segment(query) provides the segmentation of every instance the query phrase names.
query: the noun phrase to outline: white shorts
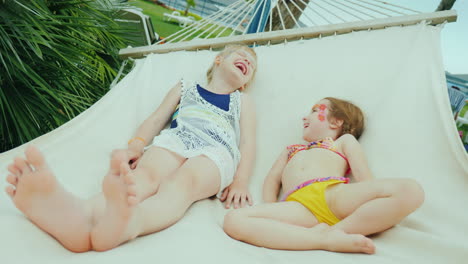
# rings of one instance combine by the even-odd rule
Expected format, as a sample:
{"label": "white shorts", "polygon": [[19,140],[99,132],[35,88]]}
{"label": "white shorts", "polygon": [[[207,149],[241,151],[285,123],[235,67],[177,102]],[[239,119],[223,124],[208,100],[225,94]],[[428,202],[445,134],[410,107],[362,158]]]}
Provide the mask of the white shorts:
{"label": "white shorts", "polygon": [[198,144],[191,145],[186,143],[185,144],[181,137],[187,137],[192,138],[197,137],[189,132],[184,132],[184,135],[180,135],[180,130],[178,134],[175,129],[165,129],[159,135],[155,137],[152,143],[152,146],[162,147],[175,153],[185,158],[189,158],[204,155],[213,161],[218,168],[221,179],[220,180],[220,188],[216,196],[220,198],[224,189],[231,184],[238,164],[233,164],[235,163],[227,148],[220,144],[216,145],[206,144],[202,147],[195,148],[194,145],[200,145]]}

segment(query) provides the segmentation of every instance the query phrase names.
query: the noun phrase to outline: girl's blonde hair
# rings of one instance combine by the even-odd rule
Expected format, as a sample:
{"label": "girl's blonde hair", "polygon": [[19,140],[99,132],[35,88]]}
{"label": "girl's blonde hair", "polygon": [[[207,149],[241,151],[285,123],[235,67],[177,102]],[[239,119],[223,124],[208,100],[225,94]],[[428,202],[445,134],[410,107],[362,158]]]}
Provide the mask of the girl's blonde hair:
{"label": "girl's blonde hair", "polygon": [[[245,45],[240,45],[234,44],[232,45],[227,45],[224,49],[224,50],[219,53],[218,56],[226,57],[232,53],[233,52],[239,49],[244,49],[254,56],[255,59],[257,59],[257,56],[255,51],[251,48]],[[213,62],[207,72],[207,79],[209,84],[212,80],[213,72],[215,66],[215,62]],[[247,83],[244,88],[248,86],[250,84],[254,77],[257,69],[255,68],[251,78]]]}
{"label": "girl's blonde hair", "polygon": [[331,97],[327,97],[323,99],[327,99],[330,103],[329,116],[343,121],[342,127],[338,137],[344,134],[352,134],[357,140],[361,136],[364,130],[365,122],[364,114],[361,109],[352,103],[348,101]]}

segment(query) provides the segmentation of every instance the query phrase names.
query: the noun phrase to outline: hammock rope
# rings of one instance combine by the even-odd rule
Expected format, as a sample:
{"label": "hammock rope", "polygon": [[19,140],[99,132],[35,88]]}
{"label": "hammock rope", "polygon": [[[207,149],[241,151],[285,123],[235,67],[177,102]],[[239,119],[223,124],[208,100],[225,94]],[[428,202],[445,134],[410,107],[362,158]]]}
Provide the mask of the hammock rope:
{"label": "hammock rope", "polygon": [[[457,16],[456,11],[452,10],[429,13],[423,13],[401,6],[378,0],[315,0],[311,1],[307,0],[239,0],[213,14],[194,23],[150,46],[122,49],[120,53],[121,57],[140,57],[150,53],[162,53],[180,50],[193,50],[223,47],[227,44],[255,44],[277,43],[286,40],[294,40],[348,33],[354,31],[385,28],[391,26],[410,25],[429,20],[432,25],[456,21]],[[275,27],[280,29],[274,31]]]}

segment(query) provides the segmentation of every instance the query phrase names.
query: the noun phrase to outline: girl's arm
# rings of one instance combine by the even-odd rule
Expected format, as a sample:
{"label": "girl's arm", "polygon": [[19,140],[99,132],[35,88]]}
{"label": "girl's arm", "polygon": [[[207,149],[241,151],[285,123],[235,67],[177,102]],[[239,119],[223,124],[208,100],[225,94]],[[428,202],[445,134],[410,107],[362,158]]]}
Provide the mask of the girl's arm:
{"label": "girl's arm", "polygon": [[281,178],[285,167],[287,163],[288,155],[288,151],[289,150],[285,149],[276,160],[265,179],[263,187],[263,201],[269,203],[277,201],[279,192],[281,187]]}
{"label": "girl's arm", "polygon": [[351,170],[353,175],[358,182],[373,179],[373,177],[368,165],[364,152],[360,144],[354,136],[350,134],[346,134],[341,136],[343,153],[348,159]]}
{"label": "girl's arm", "polygon": [[134,135],[134,138],[130,140],[128,145],[128,149],[137,153],[142,153],[145,146],[157,135],[158,135],[167,123],[174,111],[176,107],[180,100],[181,94],[181,82],[179,82],[168,92],[162,102],[159,106],[139,127]]}
{"label": "girl's arm", "polygon": [[220,200],[226,203],[225,204],[226,208],[230,208],[232,202],[234,204],[234,208],[244,207],[247,201],[252,206],[252,199],[248,188],[249,178],[254,167],[256,152],[256,121],[254,104],[252,98],[247,94],[242,94],[241,112],[240,121],[240,143],[239,148],[241,155],[241,159],[238,166],[232,183],[224,191]]}

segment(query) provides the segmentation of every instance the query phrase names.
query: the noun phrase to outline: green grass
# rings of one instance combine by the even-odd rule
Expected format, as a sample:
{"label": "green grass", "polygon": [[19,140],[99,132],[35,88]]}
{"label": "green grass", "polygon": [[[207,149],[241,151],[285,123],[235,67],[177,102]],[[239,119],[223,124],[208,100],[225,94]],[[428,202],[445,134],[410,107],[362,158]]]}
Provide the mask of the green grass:
{"label": "green grass", "polygon": [[[177,22],[169,22],[164,20],[163,13],[171,13],[175,10],[165,8],[161,6],[155,4],[148,1],[140,0],[132,0],[128,2],[134,6],[142,9],[142,12],[150,17],[152,21],[154,29],[160,37],[164,38],[182,29]],[[195,38],[193,37],[198,35],[206,29],[212,25],[209,24],[192,35],[194,36],[187,39],[188,40]],[[219,36],[226,36],[231,35],[232,29],[228,28]],[[210,35],[210,39],[218,35],[217,34],[225,28],[219,28],[215,33]],[[197,20],[203,19],[201,17],[195,14],[189,12],[189,15],[194,17]],[[203,38],[211,34],[210,32],[209,32],[197,37]],[[180,13],[183,14],[183,10],[179,10]]]}
{"label": "green grass", "polygon": [[151,18],[153,24],[154,30],[158,33],[160,37],[166,37],[182,29],[178,24],[164,21],[163,16],[164,13],[170,13],[174,10],[167,9],[163,7],[146,1],[140,0],[132,0],[128,2],[134,6],[143,9],[143,13],[147,15]]}
{"label": "green grass", "polygon": [[466,104],[465,105],[462,109],[459,114],[460,116],[464,116],[464,115],[468,110],[468,103]]}
{"label": "green grass", "polygon": [[[463,136],[462,141],[466,147],[467,144],[468,146],[468,125],[464,124],[460,123],[462,122],[457,122],[457,126],[458,130],[462,132]],[[465,105],[459,113],[459,116],[464,116],[467,111],[468,113],[468,104],[465,104]],[[468,153],[468,148],[467,151]]]}

